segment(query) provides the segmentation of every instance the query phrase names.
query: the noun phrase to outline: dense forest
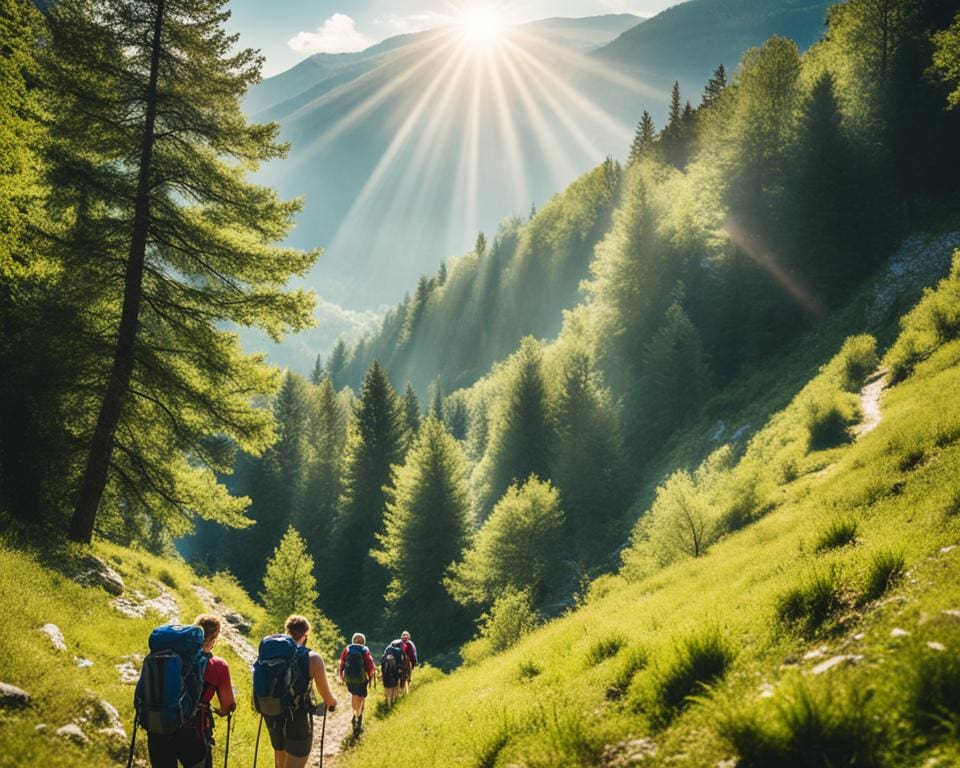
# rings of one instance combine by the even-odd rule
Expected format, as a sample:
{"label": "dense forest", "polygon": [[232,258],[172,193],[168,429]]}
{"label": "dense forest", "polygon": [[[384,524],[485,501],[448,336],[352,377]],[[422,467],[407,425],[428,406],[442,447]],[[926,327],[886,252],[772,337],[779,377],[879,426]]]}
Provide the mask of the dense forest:
{"label": "dense forest", "polygon": [[[318,253],[279,248],[298,206],[246,180],[248,170],[285,152],[273,126],[246,123],[238,101],[259,76],[260,59],[224,32],[224,1],[61,0],[47,17],[22,0],[0,0],[3,29],[0,146],[0,500],[4,526],[19,533],[88,542],[94,535],[168,552],[177,542],[199,569],[231,571],[251,591],[262,588],[266,563],[305,543],[318,585],[316,610],[341,626],[381,632],[396,619],[416,624],[429,654],[493,635],[505,617],[547,617],[566,607],[591,577],[615,567],[639,513],[633,508],[655,453],[721,386],[822,321],[871,273],[894,239],[956,199],[960,141],[960,18],[948,0],[851,0],[830,10],[825,37],[801,57],[794,42],[778,36],[749,51],[731,76],[720,67],[697,99],[674,90],[668,123],[659,130],[642,114],[626,165],[608,159],[525,220],[507,220],[495,235],[418,284],[411,297],[387,315],[380,333],[350,350],[342,343],[307,381],[242,351],[231,325],[259,327],[274,337],[308,325],[312,298],[284,284],[310,267]],[[761,492],[731,502],[730,527],[756,515],[765,503]],[[698,478],[676,479],[679,495]]]}

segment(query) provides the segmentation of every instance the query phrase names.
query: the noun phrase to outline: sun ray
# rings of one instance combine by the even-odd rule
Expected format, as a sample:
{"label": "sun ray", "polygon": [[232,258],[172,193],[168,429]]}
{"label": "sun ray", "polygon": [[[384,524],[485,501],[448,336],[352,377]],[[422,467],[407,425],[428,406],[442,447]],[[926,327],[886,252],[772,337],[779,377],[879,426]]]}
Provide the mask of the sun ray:
{"label": "sun ray", "polygon": [[526,182],[525,167],[512,111],[508,103],[500,70],[500,58],[488,57],[485,61],[492,90],[494,106],[499,131],[506,149],[509,166],[507,177],[511,179],[511,187],[514,205],[526,206],[531,200]]}

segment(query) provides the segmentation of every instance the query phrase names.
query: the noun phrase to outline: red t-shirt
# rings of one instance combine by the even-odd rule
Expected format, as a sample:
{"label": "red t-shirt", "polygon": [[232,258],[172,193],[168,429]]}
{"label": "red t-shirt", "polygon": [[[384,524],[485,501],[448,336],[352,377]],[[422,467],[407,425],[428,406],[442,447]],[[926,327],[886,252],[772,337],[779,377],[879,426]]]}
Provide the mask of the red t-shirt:
{"label": "red t-shirt", "polygon": [[212,655],[208,661],[204,678],[204,684],[201,699],[203,703],[209,704],[212,700],[216,693],[221,710],[228,711],[232,709],[235,703],[228,664],[224,660]]}

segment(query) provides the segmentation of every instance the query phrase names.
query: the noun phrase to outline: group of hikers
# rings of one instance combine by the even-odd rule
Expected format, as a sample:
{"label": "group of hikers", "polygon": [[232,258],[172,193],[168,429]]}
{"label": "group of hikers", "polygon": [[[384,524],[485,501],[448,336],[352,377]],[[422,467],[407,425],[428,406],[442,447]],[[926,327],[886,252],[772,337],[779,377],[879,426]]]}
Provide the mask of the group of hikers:
{"label": "group of hikers", "polygon": [[[201,614],[191,626],[164,625],[155,629],[149,637],[150,652],[144,660],[135,694],[135,720],[127,767],[132,766],[138,725],[146,731],[151,768],[213,768],[213,714],[228,718],[224,766],[229,752],[231,716],[237,706],[228,663],[212,654],[221,632],[221,620],[213,614]],[[274,755],[275,768],[304,768],[313,746],[313,715],[323,714],[334,711],[338,703],[330,687],[323,658],[308,646],[311,624],[306,617],[292,614],[285,622],[284,633],[263,637],[253,669],[253,703],[261,718],[254,758],[255,764],[262,726],[265,722]],[[353,735],[357,738],[362,730],[364,707],[370,686],[381,680],[388,706],[392,706],[400,695],[408,692],[413,669],[418,663],[417,649],[406,630],[384,650],[378,670],[363,633],[355,633],[340,655],[337,677],[351,695]],[[311,681],[315,685],[323,704],[313,702]]]}

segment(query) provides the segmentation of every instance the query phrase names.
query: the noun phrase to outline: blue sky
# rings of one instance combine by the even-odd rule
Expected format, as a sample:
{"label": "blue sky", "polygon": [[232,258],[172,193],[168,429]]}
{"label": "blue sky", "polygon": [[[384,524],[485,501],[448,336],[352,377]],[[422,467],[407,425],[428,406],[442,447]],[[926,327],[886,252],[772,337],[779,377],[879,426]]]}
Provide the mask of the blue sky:
{"label": "blue sky", "polygon": [[[242,45],[260,49],[267,59],[263,75],[270,76],[287,69],[315,51],[337,52],[362,49],[368,45],[399,33],[414,31],[436,24],[441,18],[457,15],[459,10],[476,3],[464,0],[231,0],[232,28],[240,33]],[[631,12],[640,15],[650,15],[678,2],[678,0],[498,0],[506,16],[518,22],[553,16],[586,16],[607,13]]]}

